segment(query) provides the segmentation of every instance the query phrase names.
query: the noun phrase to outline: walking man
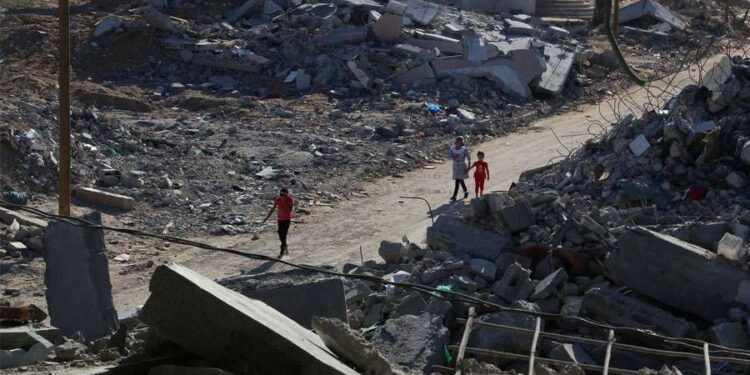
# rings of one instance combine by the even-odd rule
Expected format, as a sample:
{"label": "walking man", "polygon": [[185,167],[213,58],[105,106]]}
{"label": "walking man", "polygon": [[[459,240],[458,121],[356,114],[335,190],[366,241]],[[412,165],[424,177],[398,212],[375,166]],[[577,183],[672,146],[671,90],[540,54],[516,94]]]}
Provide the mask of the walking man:
{"label": "walking man", "polygon": [[290,227],[293,207],[294,207],[294,200],[289,194],[288,188],[282,188],[279,193],[279,194],[274,200],[274,204],[263,221],[265,222],[269,219],[275,210],[278,210],[277,216],[278,228],[278,233],[281,244],[278,258],[281,259],[284,255],[288,255],[287,235]]}

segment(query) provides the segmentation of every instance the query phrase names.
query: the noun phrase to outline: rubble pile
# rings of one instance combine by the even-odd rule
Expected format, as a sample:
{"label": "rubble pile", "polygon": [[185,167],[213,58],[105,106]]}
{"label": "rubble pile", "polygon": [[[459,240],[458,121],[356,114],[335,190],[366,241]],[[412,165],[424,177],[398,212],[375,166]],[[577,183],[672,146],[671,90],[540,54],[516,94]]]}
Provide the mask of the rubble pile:
{"label": "rubble pile", "polygon": [[[428,250],[413,243],[382,242],[378,252],[385,262],[368,261],[360,265],[346,264],[343,273],[378,277],[384,280],[428,285],[440,290],[461,292],[512,308],[571,317],[579,316],[620,327],[629,327],[671,337],[704,339],[729,348],[749,349],[750,275],[747,270],[750,259],[750,196],[745,188],[750,154],[750,131],[744,110],[750,89],[750,60],[723,58],[703,77],[700,85],[688,86],[661,109],[637,119],[631,115],[560,162],[524,173],[508,193],[490,193],[453,212],[441,215],[427,233]],[[460,341],[464,329],[454,319],[467,317],[470,304],[369,282],[345,280],[344,290],[349,328],[361,331],[390,362],[425,373],[431,365],[446,364],[439,347]],[[701,371],[701,362],[617,350],[613,356],[611,366],[631,370],[664,368],[663,373]],[[469,338],[469,348],[528,354],[532,337],[510,332],[476,327]],[[604,348],[586,344],[567,344],[545,339],[540,342],[540,357],[590,365],[603,364]],[[479,321],[534,330],[534,316],[476,306]],[[606,340],[606,331],[569,319],[545,320],[544,330],[580,337]],[[267,288],[267,274],[229,279],[222,283],[236,290]],[[507,370],[525,371],[526,361],[480,357],[475,358]],[[653,339],[638,335],[624,335],[616,340],[637,345],[653,345]]]}
{"label": "rubble pile", "polygon": [[[289,91],[306,92],[316,89],[332,89],[330,94],[345,97],[358,92],[376,93],[391,89],[409,89],[421,85],[440,90],[442,95],[455,98],[459,94],[486,95],[496,99],[498,88],[506,100],[519,101],[533,99],[532,88],[540,93],[561,94],[578,55],[582,59],[591,48],[569,31],[525,14],[499,13],[493,16],[419,0],[381,2],[354,0],[318,3],[286,2],[250,0],[225,13],[182,20],[165,14],[177,10],[146,5],[137,9],[138,17],[108,16],[99,21],[92,33],[94,46],[115,46],[123,34],[138,32],[147,27],[157,30],[165,55],[175,59],[162,77],[150,75],[139,78],[147,82],[163,81],[157,92],[166,95],[193,87],[195,82],[225,91],[255,92],[261,97],[269,95],[267,82],[275,82]],[[230,75],[199,76],[194,66],[217,68],[231,74],[241,72],[257,76],[258,84],[244,84]],[[184,10],[199,4],[185,3],[179,7]]]}

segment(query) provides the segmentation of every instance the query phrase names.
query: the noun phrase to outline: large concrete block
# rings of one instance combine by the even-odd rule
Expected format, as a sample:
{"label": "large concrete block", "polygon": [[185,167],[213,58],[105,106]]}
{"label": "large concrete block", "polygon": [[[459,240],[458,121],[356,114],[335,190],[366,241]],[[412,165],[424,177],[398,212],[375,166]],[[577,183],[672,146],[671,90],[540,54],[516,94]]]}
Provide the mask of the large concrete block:
{"label": "large concrete block", "polygon": [[496,233],[485,230],[466,222],[455,216],[443,215],[436,220],[434,225],[427,230],[427,241],[428,245],[434,248],[450,251],[455,251],[464,252],[474,257],[494,261],[510,246],[510,242],[504,237]]}
{"label": "large concrete block", "polygon": [[553,94],[561,94],[569,75],[575,61],[575,54],[564,50],[554,45],[547,44],[544,49],[545,69],[536,85],[540,90]]}
{"label": "large concrete block", "polygon": [[712,320],[723,317],[736,300],[741,283],[750,280],[750,274],[718,258],[716,254],[678,239],[642,228],[627,230],[619,239],[617,249],[611,252],[606,262],[606,266],[612,277],[640,293],[680,310],[696,314],[708,320]]}
{"label": "large concrete block", "polygon": [[341,279],[331,278],[308,283],[284,286],[273,288],[254,290],[246,290],[241,293],[248,297],[262,301],[306,328],[311,328],[312,317],[336,318],[348,323],[343,283]]}
{"label": "large concrete block", "polygon": [[135,205],[135,201],[133,198],[118,194],[110,193],[91,188],[82,187],[77,189],[76,190],[76,197],[82,200],[99,205],[123,210],[132,210]]}
{"label": "large concrete block", "polygon": [[[107,335],[117,329],[117,315],[113,303],[103,231],[99,229],[77,226],[61,221],[51,221],[44,233],[44,255],[46,266],[45,276],[46,296],[51,324],[59,329],[62,335],[69,336],[79,331],[88,340],[94,340]],[[84,220],[101,225],[101,215],[97,212],[83,216]]]}
{"label": "large concrete block", "polygon": [[645,329],[675,337],[684,337],[692,335],[696,330],[695,326],[684,319],[675,317],[666,311],[635,298],[624,295],[611,289],[595,287],[586,292],[583,299],[582,308],[588,317],[617,326],[621,326]]}
{"label": "large concrete block", "polygon": [[339,361],[326,347],[319,337],[261,301],[253,300],[226,288],[184,267],[177,265],[165,265],[157,268],[153,275],[150,285],[151,294],[141,312],[143,321],[183,348],[228,370],[240,373],[311,374],[342,374],[353,375],[358,373]]}
{"label": "large concrete block", "polygon": [[44,361],[54,350],[54,345],[46,339],[33,331],[28,331],[24,333],[32,343],[28,343],[29,349],[18,348],[10,350],[0,350],[0,369],[12,368],[31,365],[38,362]]}

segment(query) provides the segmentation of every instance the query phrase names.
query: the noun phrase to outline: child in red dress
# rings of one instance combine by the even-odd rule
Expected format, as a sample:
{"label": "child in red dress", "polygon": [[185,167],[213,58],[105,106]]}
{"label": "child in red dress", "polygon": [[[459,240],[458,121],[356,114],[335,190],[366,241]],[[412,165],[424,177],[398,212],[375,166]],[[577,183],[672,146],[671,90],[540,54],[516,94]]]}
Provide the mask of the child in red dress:
{"label": "child in red dress", "polygon": [[485,179],[489,181],[489,170],[488,163],[484,161],[484,154],[481,150],[477,154],[478,160],[474,163],[471,166],[467,171],[471,169],[477,167],[474,173],[475,185],[475,196],[479,197],[483,195],[484,185]]}

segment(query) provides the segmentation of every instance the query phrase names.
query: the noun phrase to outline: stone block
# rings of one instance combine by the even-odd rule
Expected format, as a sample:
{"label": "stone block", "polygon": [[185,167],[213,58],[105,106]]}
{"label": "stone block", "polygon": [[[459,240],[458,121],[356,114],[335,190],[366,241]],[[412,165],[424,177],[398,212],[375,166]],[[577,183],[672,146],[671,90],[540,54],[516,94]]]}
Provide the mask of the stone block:
{"label": "stone block", "polygon": [[688,337],[696,331],[696,326],[682,318],[677,318],[668,312],[650,304],[607,288],[595,287],[585,293],[582,303],[582,310],[586,312],[587,316],[599,321],[611,324],[611,325],[645,329],[675,337]]}
{"label": "stone block", "polygon": [[457,217],[448,215],[442,215],[437,218],[434,225],[427,229],[427,244],[433,248],[466,253],[473,257],[480,258],[493,261],[510,246],[510,242],[504,237],[496,233],[479,228],[464,221]]}
{"label": "stone block", "polygon": [[412,292],[403,299],[396,307],[390,317],[391,319],[399,317],[405,315],[421,315],[425,310],[427,306],[427,303],[419,292]]}
{"label": "stone block", "polygon": [[313,327],[316,333],[333,352],[354,364],[361,369],[367,374],[398,374],[399,372],[393,369],[389,361],[374,348],[373,344],[366,340],[357,332],[352,331],[347,324],[339,320],[327,318],[313,318]]}
{"label": "stone block", "polygon": [[[107,254],[102,229],[79,226],[60,221],[51,221],[45,231],[43,240],[45,250],[44,255],[46,266],[45,277],[46,297],[51,324],[59,329],[61,334],[69,337],[79,331],[87,340],[95,340],[110,334],[117,329],[117,316],[112,299]],[[101,216],[97,211],[82,217],[86,221],[96,224],[101,224]]]}
{"label": "stone block", "polygon": [[482,277],[490,282],[494,281],[496,277],[497,269],[494,263],[483,259],[472,259],[469,264],[469,271],[473,273]]}
{"label": "stone block", "polygon": [[552,296],[555,292],[559,290],[560,285],[564,283],[567,278],[567,274],[563,268],[560,268],[540,281],[536,286],[530,297],[530,301],[542,300]]}
{"label": "stone block", "polygon": [[378,254],[383,258],[385,262],[391,264],[395,264],[399,263],[402,259],[404,254],[404,247],[402,243],[387,241],[383,240],[385,241],[381,241],[378,251]]}
{"label": "stone block", "polygon": [[726,233],[719,242],[718,247],[718,254],[728,259],[736,261],[740,260],[740,256],[743,246],[743,239],[730,233]]}
{"label": "stone block", "polygon": [[[469,346],[477,348],[518,353],[528,352],[531,345],[532,336],[528,335],[520,335],[516,332],[508,330],[484,327],[478,327],[473,330],[469,340]],[[535,327],[535,319],[532,315],[516,312],[498,312],[481,316],[476,320],[483,323],[497,324],[533,330]]]}
{"label": "stone block", "polygon": [[493,284],[492,288],[492,292],[510,302],[514,302],[518,300],[522,300],[527,298],[535,288],[535,283],[530,279],[531,271],[523,267],[517,263],[513,263],[503,275],[502,279]]}
{"label": "stone block", "polygon": [[418,316],[405,315],[395,319],[389,319],[375,334],[371,341],[374,346],[391,362],[409,368],[418,373],[430,373],[434,370],[431,366],[444,364],[443,353],[443,346],[448,344],[450,336],[448,329],[443,324],[442,317],[426,313]]}
{"label": "stone block", "polygon": [[283,374],[339,374],[354,375],[358,373],[341,362],[325,346],[324,342],[316,335],[261,301],[254,300],[232,291],[184,267],[175,264],[159,266],[155,271],[150,282],[151,294],[141,312],[141,320],[184,349],[209,361],[226,365],[225,369],[232,371]]}
{"label": "stone block", "polygon": [[91,203],[107,207],[123,210],[132,210],[135,205],[135,201],[132,197],[106,192],[91,188],[80,187],[75,190],[75,196],[80,199]]}
{"label": "stone block", "polygon": [[741,283],[750,279],[746,272],[721,260],[712,252],[669,236],[654,232],[644,228],[635,228],[626,231],[620,236],[617,249],[612,251],[606,261],[606,266],[612,277],[638,292],[679,310],[694,313],[708,320],[713,320],[724,316],[734,302]]}
{"label": "stone block", "polygon": [[28,343],[29,349],[17,348],[9,350],[0,350],[0,369],[4,369],[28,366],[46,360],[48,356],[52,354],[54,350],[54,345],[49,341],[40,335],[33,331],[29,330],[24,333],[28,337],[30,342]]}

